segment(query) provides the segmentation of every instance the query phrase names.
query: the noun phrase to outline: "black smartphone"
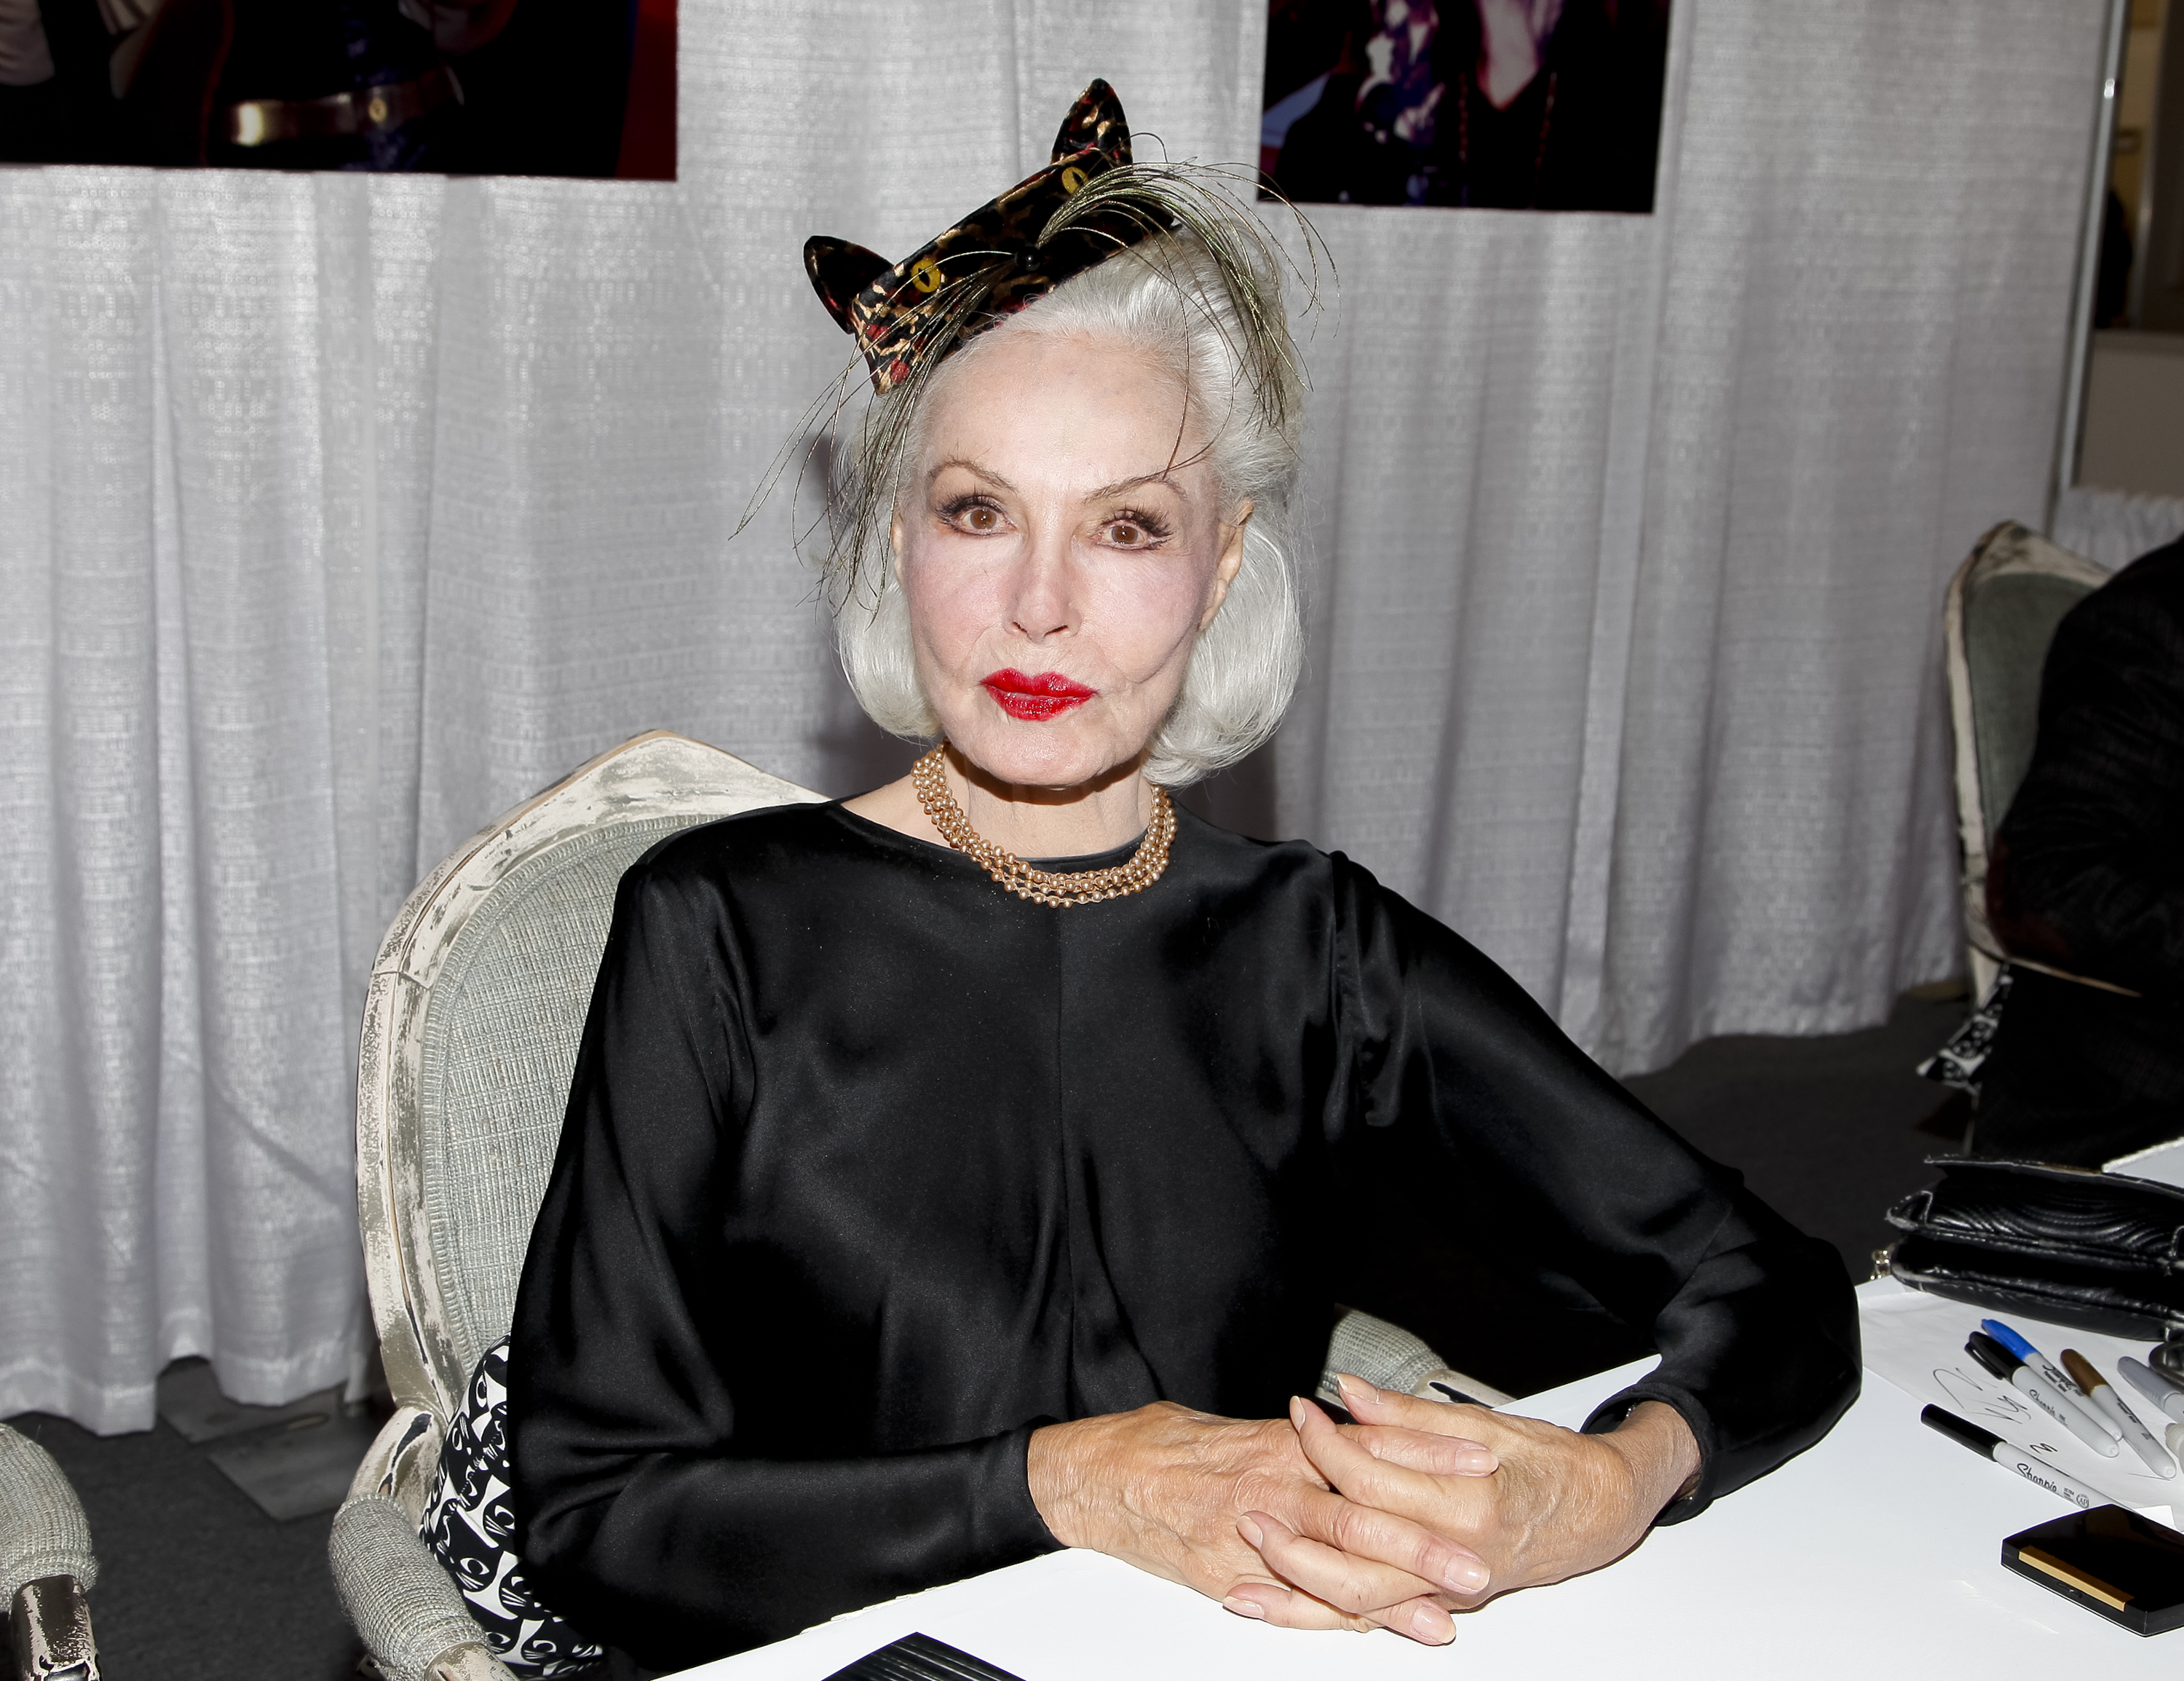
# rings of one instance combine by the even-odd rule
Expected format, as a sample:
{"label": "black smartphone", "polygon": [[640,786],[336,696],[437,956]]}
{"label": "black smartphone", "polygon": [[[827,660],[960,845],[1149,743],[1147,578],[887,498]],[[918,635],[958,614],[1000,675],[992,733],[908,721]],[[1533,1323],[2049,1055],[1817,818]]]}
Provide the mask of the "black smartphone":
{"label": "black smartphone", "polygon": [[862,1657],[827,1678],[827,1681],[1020,1681],[1020,1677],[921,1633],[913,1633]]}
{"label": "black smartphone", "polygon": [[2074,1602],[2142,1635],[2153,1635],[2184,1626],[2184,1535],[2120,1506],[2105,1506],[2081,1511],[2010,1536],[2003,1543],[2002,1561],[2006,1567]]}

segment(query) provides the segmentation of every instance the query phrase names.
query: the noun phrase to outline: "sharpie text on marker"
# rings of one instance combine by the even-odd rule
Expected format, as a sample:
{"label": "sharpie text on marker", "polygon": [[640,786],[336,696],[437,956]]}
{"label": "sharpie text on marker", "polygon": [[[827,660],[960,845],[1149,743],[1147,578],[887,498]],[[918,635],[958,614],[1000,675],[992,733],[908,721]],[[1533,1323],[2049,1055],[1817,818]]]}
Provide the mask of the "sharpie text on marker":
{"label": "sharpie text on marker", "polygon": [[1980,1328],[2025,1364],[2066,1406],[2072,1407],[2112,1440],[2120,1440],[2123,1433],[2116,1423],[2094,1404],[2089,1394],[2070,1375],[2006,1322],[1992,1318],[1982,1318]]}
{"label": "sharpie text on marker", "polygon": [[1966,1352],[1992,1376],[2017,1389],[2055,1423],[2059,1424],[2098,1453],[2112,1459],[2119,1456],[2119,1439],[2088,1420],[2078,1407],[2064,1400],[2031,1367],[2003,1344],[1981,1332],[1974,1332],[1966,1342]]}
{"label": "sharpie text on marker", "polygon": [[2017,1449],[1997,1436],[1936,1405],[1928,1405],[1921,1411],[1921,1421],[1933,1429],[2081,1508],[2088,1508],[2107,1498],[2084,1490],[2058,1468]]}

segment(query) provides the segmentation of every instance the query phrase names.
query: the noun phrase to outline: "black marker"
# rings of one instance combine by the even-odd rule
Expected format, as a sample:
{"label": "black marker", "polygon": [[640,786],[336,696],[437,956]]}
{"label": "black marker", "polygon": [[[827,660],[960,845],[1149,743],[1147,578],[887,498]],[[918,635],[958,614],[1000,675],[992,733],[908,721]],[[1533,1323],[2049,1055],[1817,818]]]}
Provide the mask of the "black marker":
{"label": "black marker", "polygon": [[2108,1496],[2081,1489],[2059,1469],[2012,1446],[2001,1438],[1936,1405],[1928,1405],[1922,1409],[1921,1421],[1929,1427],[2084,1509],[2108,1502]]}

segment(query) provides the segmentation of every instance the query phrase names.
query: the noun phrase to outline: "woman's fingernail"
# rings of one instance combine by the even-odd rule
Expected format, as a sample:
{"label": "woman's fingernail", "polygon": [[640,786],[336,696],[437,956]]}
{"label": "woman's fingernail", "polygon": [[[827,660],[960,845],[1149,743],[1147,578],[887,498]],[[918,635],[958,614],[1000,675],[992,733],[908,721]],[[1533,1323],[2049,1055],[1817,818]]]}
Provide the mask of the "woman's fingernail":
{"label": "woman's fingernail", "polygon": [[1351,1375],[1338,1374],[1337,1385],[1347,1407],[1354,1411],[1357,1407],[1379,1401],[1381,1398],[1379,1391]]}
{"label": "woman's fingernail", "polygon": [[1262,1548],[1265,1541],[1264,1533],[1260,1525],[1247,1513],[1239,1518],[1237,1526],[1240,1533],[1254,1550]]}
{"label": "woman's fingernail", "polygon": [[1445,1645],[1453,1640],[1456,1630],[1452,1618],[1437,1606],[1424,1604],[1416,1610],[1412,1619],[1412,1631],[1414,1638],[1429,1644]]}
{"label": "woman's fingernail", "polygon": [[1474,1560],[1459,1559],[1451,1561],[1444,1572],[1441,1584],[1461,1595],[1476,1593],[1484,1588],[1490,1578],[1490,1573],[1483,1563]]}
{"label": "woman's fingernail", "polygon": [[[1255,1601],[1232,1595],[1221,1600],[1223,1608],[1239,1616],[1254,1619],[1264,1620],[1266,1614],[1265,1609]],[[1451,1633],[1452,1638],[1453,1628],[1451,1623]]]}

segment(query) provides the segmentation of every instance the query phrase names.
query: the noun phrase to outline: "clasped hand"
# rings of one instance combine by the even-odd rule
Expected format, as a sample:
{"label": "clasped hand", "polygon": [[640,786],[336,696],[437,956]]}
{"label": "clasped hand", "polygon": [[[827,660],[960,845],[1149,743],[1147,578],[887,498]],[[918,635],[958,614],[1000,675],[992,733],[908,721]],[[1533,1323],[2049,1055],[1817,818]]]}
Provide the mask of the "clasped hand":
{"label": "clasped hand", "polygon": [[1607,1564],[1636,1545],[1662,1507],[1696,1477],[1699,1452],[1687,1425],[1671,1407],[1645,1402],[1613,1433],[1585,1436],[1535,1419],[1387,1394],[1346,1376],[1340,1388],[1354,1423],[1339,1427],[1312,1402],[1294,1400],[1288,1420],[1234,1421],[1164,1403],[1042,1428],[1033,1435],[1028,1467],[1034,1500],[1051,1532],[1066,1545],[1094,1548],[1216,1597],[1235,1613],[1293,1628],[1385,1628],[1430,1645],[1453,1639],[1451,1612],[1516,1588],[1558,1581]]}

